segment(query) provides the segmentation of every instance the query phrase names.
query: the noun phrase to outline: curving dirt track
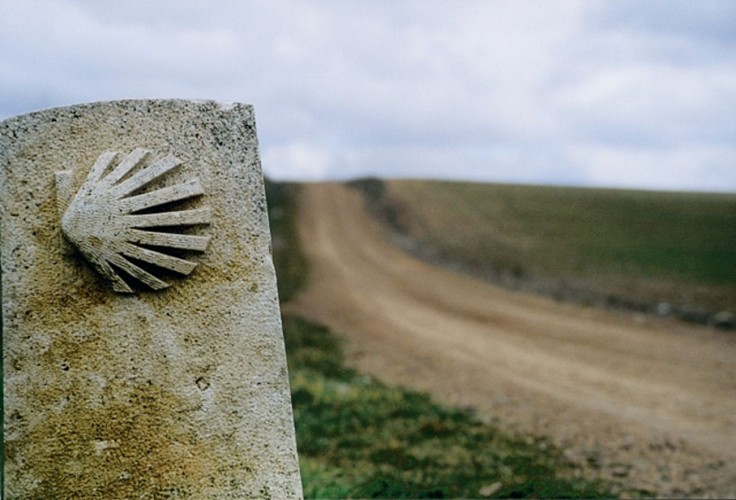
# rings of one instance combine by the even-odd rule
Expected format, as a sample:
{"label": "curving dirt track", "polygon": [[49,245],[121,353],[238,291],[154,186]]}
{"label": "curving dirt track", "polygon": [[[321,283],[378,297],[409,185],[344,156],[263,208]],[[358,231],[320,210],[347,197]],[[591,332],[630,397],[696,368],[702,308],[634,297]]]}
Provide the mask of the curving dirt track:
{"label": "curving dirt track", "polygon": [[384,381],[426,391],[447,403],[477,408],[479,414],[513,430],[550,436],[581,474],[609,478],[623,494],[654,493],[659,496],[736,497],[736,335],[707,328],[559,303],[545,298],[509,292],[472,278],[427,265],[388,243],[388,235],[364,210],[360,194],[338,184],[305,184],[300,203],[299,234],[311,267],[309,287],[286,309],[327,325],[345,338],[349,364]]}

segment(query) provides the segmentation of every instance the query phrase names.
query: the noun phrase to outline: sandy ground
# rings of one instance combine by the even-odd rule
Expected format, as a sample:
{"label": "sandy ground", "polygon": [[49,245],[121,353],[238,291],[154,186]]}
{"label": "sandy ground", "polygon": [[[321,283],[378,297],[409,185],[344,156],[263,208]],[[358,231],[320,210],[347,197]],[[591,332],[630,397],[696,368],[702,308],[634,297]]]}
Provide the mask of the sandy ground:
{"label": "sandy ground", "polygon": [[364,211],[360,194],[337,184],[306,185],[301,198],[299,231],[311,268],[309,286],[286,309],[326,325],[345,338],[349,364],[386,382],[429,392],[443,402],[476,408],[480,415],[510,429],[549,436],[564,452],[564,457],[577,466],[578,473],[611,480],[622,494],[652,493],[659,496],[736,497],[736,334],[682,323],[575,306],[540,297],[510,292],[475,279],[425,264],[388,243],[383,228]]}

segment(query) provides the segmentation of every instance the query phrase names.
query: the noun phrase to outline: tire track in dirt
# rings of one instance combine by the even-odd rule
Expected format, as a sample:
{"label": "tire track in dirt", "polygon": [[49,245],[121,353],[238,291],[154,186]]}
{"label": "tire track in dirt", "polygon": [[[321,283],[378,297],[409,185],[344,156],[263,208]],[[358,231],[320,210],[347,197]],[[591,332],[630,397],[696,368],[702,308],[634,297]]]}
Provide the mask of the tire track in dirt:
{"label": "tire track in dirt", "polygon": [[359,194],[339,184],[308,184],[303,187],[299,217],[300,238],[311,267],[308,287],[286,309],[329,326],[347,340],[348,363],[385,381],[425,391],[448,403],[478,408],[479,413],[513,430],[550,436],[582,473],[611,479],[623,492],[646,491],[665,496],[736,496],[736,336],[708,328],[558,303],[546,298],[509,292],[480,281],[423,263],[388,243],[381,226],[366,213]]}

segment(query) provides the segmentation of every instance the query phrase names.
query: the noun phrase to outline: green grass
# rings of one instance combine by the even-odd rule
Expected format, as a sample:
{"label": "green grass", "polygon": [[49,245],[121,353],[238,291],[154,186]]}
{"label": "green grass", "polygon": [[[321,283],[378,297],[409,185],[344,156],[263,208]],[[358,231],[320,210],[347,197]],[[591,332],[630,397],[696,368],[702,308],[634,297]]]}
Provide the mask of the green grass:
{"label": "green grass", "polygon": [[493,497],[512,498],[590,498],[604,496],[602,486],[579,480],[561,479],[558,472],[569,470],[563,463],[558,452],[543,438],[512,436],[482,422],[471,413],[438,405],[426,395],[386,385],[344,367],[339,343],[326,328],[292,317],[286,317],[284,326],[298,444],[305,496],[311,498],[453,498],[479,497],[483,488],[499,483]]}
{"label": "green grass", "polygon": [[659,301],[684,302],[714,310],[736,306],[736,195],[718,194],[655,192],[429,181],[388,181],[382,201],[389,206],[394,225],[441,256],[455,260],[471,268],[501,271],[520,277],[543,279],[561,284],[579,284],[601,293],[654,303]]}
{"label": "green grass", "polygon": [[301,251],[296,230],[296,205],[299,188],[298,184],[273,182],[266,180],[266,194],[269,210],[269,219],[272,236],[272,241],[274,264],[277,271],[277,283],[280,300],[285,303],[292,298],[305,283],[307,279],[307,268],[306,259]]}
{"label": "green grass", "polygon": [[[484,492],[493,497],[594,498],[609,495],[602,484],[571,478],[571,470],[554,447],[544,439],[532,436],[517,436],[502,432],[494,425],[482,422],[470,412],[438,405],[426,395],[396,387],[390,387],[344,366],[340,340],[326,328],[288,315],[283,318],[300,464],[305,496],[311,498],[476,498]],[[307,267],[295,234],[295,201],[299,186],[281,186],[268,183],[269,209],[278,214],[272,227],[273,237],[285,243],[273,246],[280,286],[291,297],[300,287],[285,281],[294,280],[300,285],[305,282]]]}

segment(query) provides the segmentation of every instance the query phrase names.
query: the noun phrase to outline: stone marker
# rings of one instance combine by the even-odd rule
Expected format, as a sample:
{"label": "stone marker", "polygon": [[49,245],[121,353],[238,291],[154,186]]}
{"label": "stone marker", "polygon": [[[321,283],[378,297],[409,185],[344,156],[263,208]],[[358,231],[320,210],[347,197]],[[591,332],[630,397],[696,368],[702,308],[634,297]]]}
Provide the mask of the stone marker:
{"label": "stone marker", "polygon": [[4,392],[5,498],[300,498],[301,490],[285,357],[253,111],[250,106],[202,101],[167,100],[106,102],[46,110],[9,119],[0,123],[0,201],[2,221],[2,315]]}

